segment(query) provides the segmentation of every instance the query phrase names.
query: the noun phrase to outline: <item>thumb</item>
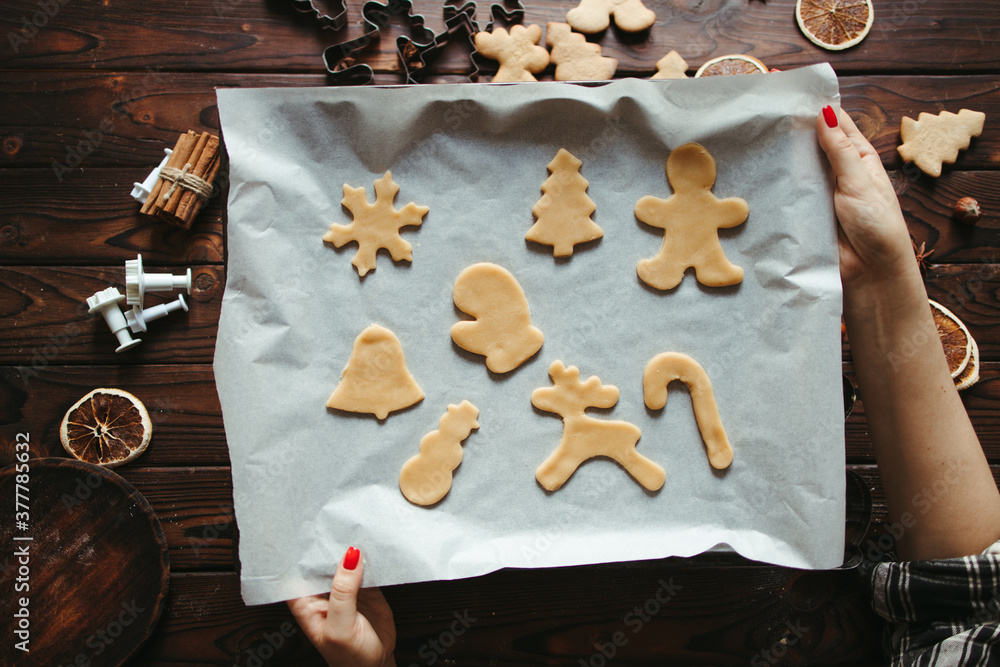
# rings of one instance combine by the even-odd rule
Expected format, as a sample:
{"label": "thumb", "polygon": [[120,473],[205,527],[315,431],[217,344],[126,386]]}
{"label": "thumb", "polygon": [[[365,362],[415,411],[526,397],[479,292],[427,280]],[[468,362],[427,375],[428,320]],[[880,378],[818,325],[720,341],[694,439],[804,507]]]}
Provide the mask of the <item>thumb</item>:
{"label": "thumb", "polygon": [[354,547],[349,547],[332,580],[327,616],[327,628],[337,637],[347,637],[352,635],[357,613],[357,598],[363,576],[363,563],[360,557],[360,551]]}

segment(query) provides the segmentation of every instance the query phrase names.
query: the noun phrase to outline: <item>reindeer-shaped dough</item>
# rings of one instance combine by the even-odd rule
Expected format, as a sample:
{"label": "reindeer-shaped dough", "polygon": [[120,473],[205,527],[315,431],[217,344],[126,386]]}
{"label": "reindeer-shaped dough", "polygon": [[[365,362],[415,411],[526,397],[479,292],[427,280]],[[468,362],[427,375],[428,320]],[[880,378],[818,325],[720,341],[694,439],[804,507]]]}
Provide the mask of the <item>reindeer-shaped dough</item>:
{"label": "reindeer-shaped dough", "polygon": [[659,290],[669,290],[680,284],[687,268],[694,266],[697,280],[704,285],[713,287],[734,285],[742,281],[743,269],[729,262],[722,249],[717,230],[737,226],[747,220],[749,209],[746,201],[735,196],[719,200],[711,191],[716,179],[716,163],[705,148],[696,143],[688,143],[673,150],[666,161],[667,178],[675,194],[665,200],[650,196],[643,196],[635,205],[635,215],[642,222],[665,231],[660,251],[655,257],[638,261],[637,273],[645,283]]}
{"label": "reindeer-shaped dough", "polygon": [[705,370],[692,358],[679,352],[665,352],[655,356],[645,367],[643,376],[644,398],[646,404],[650,409],[657,410],[664,408],[667,401],[667,387],[673,380],[680,380],[688,386],[698,427],[707,449],[710,464],[717,469],[726,469],[733,461],[733,453],[720,417],[710,381]]}
{"label": "reindeer-shaped dough", "polygon": [[636,452],[636,444],[642,434],[639,428],[625,421],[599,420],[586,415],[585,411],[587,407],[610,408],[618,402],[619,390],[611,385],[602,385],[598,376],[592,376],[585,382],[580,381],[579,370],[575,367],[566,368],[562,361],[554,361],[548,370],[554,386],[535,389],[531,397],[532,404],[539,409],[561,415],[564,420],[563,436],[557,448],[536,470],[536,479],[547,490],[554,491],[560,488],[584,461],[597,456],[606,456],[620,463],[638,482],[651,491],[659,490],[665,482],[665,469]]}

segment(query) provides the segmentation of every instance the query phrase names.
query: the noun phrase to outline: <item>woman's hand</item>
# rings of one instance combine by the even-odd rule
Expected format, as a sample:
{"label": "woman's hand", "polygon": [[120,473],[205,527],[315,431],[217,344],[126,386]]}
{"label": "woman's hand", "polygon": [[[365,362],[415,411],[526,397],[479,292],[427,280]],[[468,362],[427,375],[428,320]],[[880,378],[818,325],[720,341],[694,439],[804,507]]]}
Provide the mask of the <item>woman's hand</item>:
{"label": "woman's hand", "polygon": [[364,566],[358,549],[349,547],[333,578],[330,594],[305,597],[287,601],[290,610],[305,633],[331,667],[395,667],[393,654],[396,636],[392,612],[378,588],[360,590]]}
{"label": "woman's hand", "polygon": [[836,179],[834,202],[839,225],[838,229],[841,275],[846,290],[856,286],[877,285],[888,279],[892,281],[917,270],[909,236],[894,189],[877,152],[861,133],[847,113],[827,106],[817,118],[817,131],[820,145],[826,153]]}

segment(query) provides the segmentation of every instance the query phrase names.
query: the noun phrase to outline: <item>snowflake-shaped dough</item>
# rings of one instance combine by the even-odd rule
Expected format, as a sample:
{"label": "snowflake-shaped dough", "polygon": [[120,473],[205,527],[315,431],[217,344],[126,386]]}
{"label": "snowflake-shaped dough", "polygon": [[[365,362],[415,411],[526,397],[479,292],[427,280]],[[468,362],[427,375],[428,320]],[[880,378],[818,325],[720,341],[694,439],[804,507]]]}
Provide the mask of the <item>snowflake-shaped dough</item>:
{"label": "snowflake-shaped dough", "polygon": [[347,184],[343,185],[344,195],[341,203],[352,212],[354,220],[348,225],[333,224],[322,239],[338,248],[353,241],[358,243],[358,249],[352,262],[362,277],[369,271],[376,268],[376,256],[379,249],[387,249],[394,261],[412,261],[412,245],[400,237],[399,230],[407,226],[419,226],[429,209],[411,202],[398,211],[394,209],[394,201],[400,187],[392,179],[391,171],[387,171],[384,176],[374,182],[376,197],[374,204],[368,202],[365,187],[354,188]]}

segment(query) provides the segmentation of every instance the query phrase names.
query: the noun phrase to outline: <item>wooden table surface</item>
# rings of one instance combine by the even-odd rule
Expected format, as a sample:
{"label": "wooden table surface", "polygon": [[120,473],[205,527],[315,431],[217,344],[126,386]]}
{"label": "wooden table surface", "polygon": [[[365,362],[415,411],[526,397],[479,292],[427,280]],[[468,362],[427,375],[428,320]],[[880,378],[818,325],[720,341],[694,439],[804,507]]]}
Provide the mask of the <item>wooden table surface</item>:
{"label": "wooden table surface", "polygon": [[[241,599],[228,451],[211,367],[225,272],[225,187],[211,201],[189,232],[141,217],[127,192],[162,158],[162,150],[188,129],[219,131],[215,94],[217,87],[318,86],[328,83],[320,56],[325,47],[362,35],[361,2],[351,0],[345,29],[331,30],[282,0],[36,0],[0,6],[0,328],[1,463],[10,463],[16,433],[29,432],[32,456],[63,456],[57,429],[65,410],[93,387],[110,386],[130,390],[145,402],[155,426],[154,441],[143,457],[117,470],[146,497],[164,526],[171,568],[169,597],[156,631],[131,663],[145,665],[323,665],[283,604],[247,608]],[[1000,471],[1000,258],[1000,17],[995,0],[876,0],[875,28],[860,46],[841,53],[824,52],[805,40],[794,23],[794,0],[653,0],[658,21],[646,38],[634,39],[610,30],[600,39],[605,53],[620,60],[619,76],[649,77],[658,58],[675,48],[694,69],[712,56],[746,52],[781,70],[829,60],[839,73],[844,105],[877,147],[896,184],[913,238],[934,250],[926,280],[928,292],[964,319],[982,351],[982,380],[962,395],[995,474]],[[880,627],[854,571],[798,572],[730,558],[701,558],[546,570],[504,571],[469,580],[386,588],[398,627],[397,661],[401,665],[595,665],[640,665],[881,664]],[[81,302],[100,288],[123,284],[123,262],[141,252],[150,270],[174,271],[190,265],[195,275],[190,313],[158,322],[136,350],[119,355],[104,322],[88,316]],[[983,134],[936,181],[902,165],[896,152],[901,117],[963,108],[982,110],[988,116]],[[861,401],[847,424],[847,462],[872,490],[874,515],[863,549],[885,533],[885,507]],[[373,66],[378,83],[401,83],[394,38],[411,32],[399,11],[361,59]],[[463,81],[470,70],[467,44],[456,38],[432,65],[424,82]],[[533,0],[526,8],[525,23],[561,20],[571,5],[565,0]],[[951,206],[960,196],[974,196],[986,213],[977,227],[964,227],[950,219]],[[413,4],[433,32],[443,31],[442,3],[420,0]],[[670,582],[679,588],[668,604],[654,602]],[[12,570],[3,568],[1,595],[8,596]],[[844,369],[851,373],[849,345],[844,346]]]}

